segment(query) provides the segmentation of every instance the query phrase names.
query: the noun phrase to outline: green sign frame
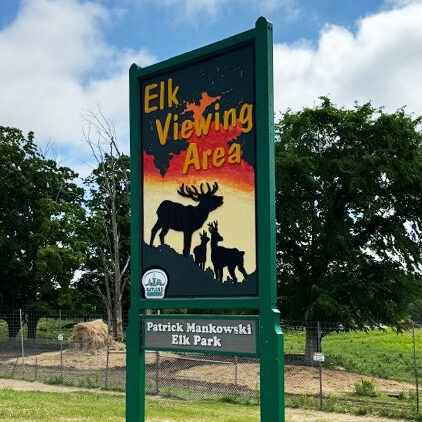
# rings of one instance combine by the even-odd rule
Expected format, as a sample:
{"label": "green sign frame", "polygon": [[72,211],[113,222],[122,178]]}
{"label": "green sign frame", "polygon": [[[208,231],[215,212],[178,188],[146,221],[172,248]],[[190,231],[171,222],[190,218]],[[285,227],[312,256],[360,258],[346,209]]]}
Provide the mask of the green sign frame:
{"label": "green sign frame", "polygon": [[[261,413],[261,422],[284,422],[284,343],[277,306],[275,220],[273,94],[273,57],[272,24],[262,17],[257,20],[255,28],[210,45],[144,68],[132,65],[129,72],[130,88],[131,187],[131,304],[127,336],[126,422],[145,422],[145,350],[140,334],[142,330],[142,319],[148,309],[246,309],[258,311],[259,319],[259,337]],[[141,298],[140,282],[141,268],[141,200],[140,189],[142,176],[140,142],[140,120],[141,112],[140,85],[141,81],[154,75],[192,64],[202,59],[233,50],[234,48],[251,43],[255,46],[255,85],[256,163],[256,185],[257,237],[258,297],[179,298],[145,299]]]}

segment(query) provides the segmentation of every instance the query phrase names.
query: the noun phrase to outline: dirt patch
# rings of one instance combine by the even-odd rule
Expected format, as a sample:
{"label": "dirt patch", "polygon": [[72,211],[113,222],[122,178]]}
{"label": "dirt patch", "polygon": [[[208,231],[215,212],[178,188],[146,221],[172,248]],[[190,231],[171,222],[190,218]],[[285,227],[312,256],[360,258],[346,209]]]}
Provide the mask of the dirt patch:
{"label": "dirt patch", "polygon": [[12,379],[4,379],[0,378],[0,389],[10,389],[18,391],[30,391],[53,392],[59,392],[66,393],[79,391],[92,392],[100,392],[108,394],[123,394],[125,393],[114,392],[110,392],[93,389],[89,389],[85,388],[56,385],[51,385],[45,384],[38,382],[34,382]]}
{"label": "dirt patch", "polygon": [[[311,367],[286,365],[285,370],[285,392],[291,394],[317,394],[319,391],[319,381],[317,369]],[[233,384],[235,379],[235,365],[231,368],[226,365],[216,364],[208,365],[197,366],[179,371],[174,375],[178,378],[199,381],[206,381],[209,383],[222,383]],[[370,377],[357,374],[349,373],[345,371],[324,369],[322,374],[323,380],[323,390],[325,394],[330,393],[341,393],[354,392],[355,388],[355,383],[359,383],[362,379],[367,379]],[[259,365],[252,363],[244,363],[238,364],[237,375],[237,383],[252,390],[258,390],[259,386]],[[377,389],[382,392],[389,393],[396,393],[414,391],[414,385],[408,383],[376,378],[370,378],[375,384]]]}
{"label": "dirt patch", "polygon": [[[97,350],[90,353],[83,351],[71,349],[67,349],[63,351],[63,366],[67,368],[72,368],[80,370],[102,370],[106,367],[107,361],[107,353],[106,349]],[[57,367],[61,365],[61,353],[56,351],[54,352],[47,352],[36,355],[25,357],[25,364],[29,365],[45,367]],[[126,356],[124,344],[123,346],[110,350],[108,368],[125,368],[126,364]],[[156,364],[156,353],[146,353],[145,359],[147,364]],[[160,352],[160,363],[175,357],[173,353],[166,353]],[[22,365],[22,358],[17,359],[9,359],[6,363],[14,365]]]}
{"label": "dirt patch", "polygon": [[399,420],[389,418],[385,418],[370,416],[361,416],[351,415],[336,413],[328,413],[316,411],[296,409],[286,409],[286,422],[399,422]]}

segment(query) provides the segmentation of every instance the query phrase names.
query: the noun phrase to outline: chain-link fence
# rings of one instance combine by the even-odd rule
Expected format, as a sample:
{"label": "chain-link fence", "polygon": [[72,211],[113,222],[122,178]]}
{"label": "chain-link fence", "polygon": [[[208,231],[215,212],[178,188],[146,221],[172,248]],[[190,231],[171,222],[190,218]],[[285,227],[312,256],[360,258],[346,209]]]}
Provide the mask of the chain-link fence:
{"label": "chain-link fence", "polygon": [[[285,389],[287,406],[342,412],[413,418],[419,413],[419,370],[421,361],[422,327],[416,323],[410,323],[399,332],[388,327],[368,327],[362,331],[354,330],[341,324],[297,323],[282,321],[285,337]],[[0,321],[0,376],[83,387],[108,389],[124,391],[126,358],[124,343],[107,339],[88,340],[75,334],[75,325],[80,322],[98,319],[102,316],[78,317],[66,315],[38,315],[35,329],[30,327],[28,313],[18,311],[9,316],[2,314]],[[151,352],[146,353],[145,365],[147,393],[186,399],[220,399],[253,403],[259,403],[259,360],[254,358],[191,353]],[[19,324],[11,330],[8,325]]]}

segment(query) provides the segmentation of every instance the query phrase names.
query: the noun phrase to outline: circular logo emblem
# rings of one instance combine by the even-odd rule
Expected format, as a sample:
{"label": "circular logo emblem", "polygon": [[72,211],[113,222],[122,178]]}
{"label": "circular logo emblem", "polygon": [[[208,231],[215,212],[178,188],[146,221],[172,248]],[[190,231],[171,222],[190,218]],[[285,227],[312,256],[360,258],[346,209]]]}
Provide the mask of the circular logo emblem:
{"label": "circular logo emblem", "polygon": [[144,290],[146,299],[160,299],[164,298],[166,286],[167,286],[168,280],[167,274],[161,269],[151,269],[146,271],[142,277],[142,283]]}

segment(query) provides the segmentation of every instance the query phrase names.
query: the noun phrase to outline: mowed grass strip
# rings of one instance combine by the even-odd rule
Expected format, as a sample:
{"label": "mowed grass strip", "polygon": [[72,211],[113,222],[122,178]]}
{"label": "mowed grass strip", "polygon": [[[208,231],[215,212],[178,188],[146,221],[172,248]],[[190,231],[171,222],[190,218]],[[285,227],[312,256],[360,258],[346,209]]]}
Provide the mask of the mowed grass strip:
{"label": "mowed grass strip", "polygon": [[[0,421],[5,422],[124,422],[125,397],[120,395],[78,392],[72,393],[55,393],[0,390]],[[217,402],[190,402],[155,399],[147,399],[147,422],[259,422],[259,410],[257,406],[246,406]]]}

